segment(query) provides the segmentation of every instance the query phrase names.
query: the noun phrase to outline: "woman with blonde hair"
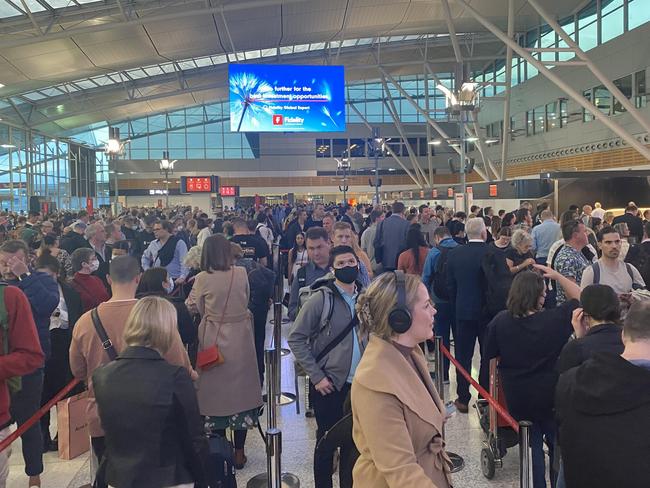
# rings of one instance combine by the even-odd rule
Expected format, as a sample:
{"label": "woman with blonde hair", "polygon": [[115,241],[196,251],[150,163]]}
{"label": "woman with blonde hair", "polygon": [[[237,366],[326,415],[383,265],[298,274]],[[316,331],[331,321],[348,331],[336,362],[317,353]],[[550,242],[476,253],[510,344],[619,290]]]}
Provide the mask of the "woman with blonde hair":
{"label": "woman with blonde hair", "polygon": [[426,287],[417,276],[397,271],[383,274],[375,280],[359,298],[356,305],[360,323],[360,334],[370,334],[369,343],[356,370],[352,385],[353,438],[360,454],[353,471],[354,488],[447,488],[451,487],[449,459],[444,450],[443,427],[445,420],[445,408],[430,377],[427,363],[418,344],[433,337],[433,319],[436,312]]}
{"label": "woman with blonde hair", "polygon": [[[222,436],[228,427],[234,432],[235,468],[242,469],[246,462],[244,448],[247,430],[257,425],[259,408],[262,404],[261,391],[254,339],[252,315],[248,308],[250,292],[246,268],[235,266],[231,243],[222,234],[216,234],[207,238],[202,246],[201,271],[196,277],[194,284],[186,303],[191,313],[199,313],[201,317],[198,334],[199,340],[197,363],[199,370],[198,397],[201,414],[208,417],[207,424],[210,430]],[[202,357],[211,360],[204,363]]]}
{"label": "woman with blonde hair", "polygon": [[158,488],[165,487],[190,488],[197,484],[204,486],[206,478],[203,464],[207,457],[207,445],[193,383],[186,368],[167,363],[162,357],[170,348],[177,332],[175,307],[164,298],[149,296],[138,301],[129,314],[123,336],[126,346],[116,360],[96,370],[93,376],[93,385],[102,426],[105,432],[106,452],[99,471],[111,488]]}
{"label": "woman with blonde hair", "polygon": [[535,260],[532,252],[533,240],[531,235],[527,230],[519,229],[512,234],[510,245],[512,246],[505,253],[505,260],[508,268],[511,274],[514,275],[524,270],[530,269],[535,264]]}

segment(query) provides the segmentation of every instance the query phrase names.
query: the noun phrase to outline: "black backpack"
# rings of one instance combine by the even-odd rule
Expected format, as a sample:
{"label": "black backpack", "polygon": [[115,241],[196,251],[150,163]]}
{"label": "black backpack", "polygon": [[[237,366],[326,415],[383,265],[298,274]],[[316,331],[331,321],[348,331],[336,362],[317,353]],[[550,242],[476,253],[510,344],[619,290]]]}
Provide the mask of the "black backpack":
{"label": "black backpack", "polygon": [[448,257],[449,251],[453,248],[443,247],[439,247],[440,253],[438,257],[432,277],[433,287],[433,291],[436,297],[446,301],[450,300],[449,291],[447,287],[447,271]]}
{"label": "black backpack", "polygon": [[227,439],[215,433],[211,433],[208,438],[209,448],[209,458],[206,463],[208,487],[213,488],[236,488],[237,486],[235,475],[234,457],[234,453],[232,445]]}

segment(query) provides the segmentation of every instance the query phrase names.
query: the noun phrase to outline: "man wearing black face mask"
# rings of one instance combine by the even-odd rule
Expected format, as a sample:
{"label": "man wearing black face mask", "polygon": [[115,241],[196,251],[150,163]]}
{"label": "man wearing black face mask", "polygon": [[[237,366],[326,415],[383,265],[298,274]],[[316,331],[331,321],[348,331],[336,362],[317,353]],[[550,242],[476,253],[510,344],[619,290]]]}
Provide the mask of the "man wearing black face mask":
{"label": "man wearing black face mask", "polygon": [[[343,405],[349,392],[354,374],[367,341],[359,335],[355,307],[357,298],[363,287],[358,280],[359,262],[353,249],[348,246],[336,246],[330,250],[329,268],[332,272],[312,284],[313,293],[300,310],[288,337],[288,343],[296,359],[310,377],[310,399],[317,423],[317,441],[343,416]],[[332,488],[332,470],[334,450],[327,452],[320,452],[314,459],[315,488]],[[340,468],[340,486],[352,486],[351,469]],[[341,459],[347,459],[349,454],[341,451]]]}

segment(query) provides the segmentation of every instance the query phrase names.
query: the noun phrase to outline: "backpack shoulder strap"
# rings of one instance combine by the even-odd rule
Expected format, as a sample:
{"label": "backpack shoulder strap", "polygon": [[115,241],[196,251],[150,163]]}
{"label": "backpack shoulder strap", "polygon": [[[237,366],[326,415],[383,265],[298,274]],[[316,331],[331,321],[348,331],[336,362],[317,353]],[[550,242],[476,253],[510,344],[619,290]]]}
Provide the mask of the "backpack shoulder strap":
{"label": "backpack shoulder strap", "polygon": [[334,308],[334,301],[329,293],[322,290],[323,298],[323,308],[321,316],[321,329],[329,325],[333,314]]}
{"label": "backpack shoulder strap", "polygon": [[[600,284],[600,275],[601,275],[599,263],[597,262],[596,262],[592,264],[593,276],[593,284]],[[628,267],[628,271],[629,273],[629,269]]]}
{"label": "backpack shoulder strap", "polygon": [[106,352],[112,362],[114,360],[117,358],[117,353],[98,315],[97,306],[91,310],[91,316],[95,330],[102,343],[102,346]]}
{"label": "backpack shoulder strap", "polygon": [[302,288],[306,283],[306,265],[303,266],[299,268],[296,277],[298,281],[299,287],[300,288]]}
{"label": "backpack shoulder strap", "polygon": [[635,279],[633,271],[631,264],[627,263],[625,263],[628,275],[629,275],[633,283]]}

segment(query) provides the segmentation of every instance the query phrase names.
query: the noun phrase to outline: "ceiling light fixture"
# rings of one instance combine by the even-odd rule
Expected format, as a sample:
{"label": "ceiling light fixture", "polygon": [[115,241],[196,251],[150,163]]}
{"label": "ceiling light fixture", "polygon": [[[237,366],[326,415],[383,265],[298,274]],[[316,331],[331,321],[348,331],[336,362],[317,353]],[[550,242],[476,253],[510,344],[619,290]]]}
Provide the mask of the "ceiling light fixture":
{"label": "ceiling light fixture", "polygon": [[7,148],[5,149],[11,148],[15,148],[16,146],[12,144],[1,144],[0,147],[3,148]]}
{"label": "ceiling light fixture", "polygon": [[434,140],[432,140],[427,144],[432,145],[440,145],[442,144],[442,140],[438,139]]}

